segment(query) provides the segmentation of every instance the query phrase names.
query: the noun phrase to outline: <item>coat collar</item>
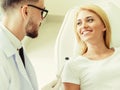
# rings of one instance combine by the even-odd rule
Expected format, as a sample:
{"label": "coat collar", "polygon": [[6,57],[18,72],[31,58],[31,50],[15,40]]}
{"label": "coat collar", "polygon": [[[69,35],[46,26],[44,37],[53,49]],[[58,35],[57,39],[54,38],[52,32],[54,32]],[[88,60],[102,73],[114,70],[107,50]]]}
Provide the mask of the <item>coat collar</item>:
{"label": "coat collar", "polygon": [[17,51],[13,46],[10,41],[9,41],[7,37],[5,37],[5,32],[4,34],[3,30],[0,29],[0,44],[1,42],[0,47],[4,52],[7,56],[8,57],[9,57],[15,54]]}
{"label": "coat collar", "polygon": [[10,32],[9,31],[1,22],[0,25],[0,41],[1,45],[0,46],[3,50],[7,56],[8,57],[12,56],[13,54],[17,53],[17,49],[18,49],[22,46],[20,41]]}

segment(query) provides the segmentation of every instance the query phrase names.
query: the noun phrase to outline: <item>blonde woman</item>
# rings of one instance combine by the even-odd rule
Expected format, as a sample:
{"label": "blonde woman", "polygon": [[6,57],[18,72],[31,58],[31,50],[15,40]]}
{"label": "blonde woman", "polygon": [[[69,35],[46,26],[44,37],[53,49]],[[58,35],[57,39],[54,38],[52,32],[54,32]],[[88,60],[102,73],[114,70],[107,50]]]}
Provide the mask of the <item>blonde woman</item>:
{"label": "blonde woman", "polygon": [[65,66],[64,71],[63,69],[62,81],[64,85],[64,90],[119,90],[120,88],[120,49],[118,48],[112,48],[110,47],[111,39],[111,29],[109,21],[107,16],[104,10],[100,8],[100,7],[96,5],[91,4],[89,5],[84,5],[80,7],[76,13],[75,20],[75,32],[78,43],[80,46],[80,52],[79,56],[74,59],[75,60],[70,60]]}

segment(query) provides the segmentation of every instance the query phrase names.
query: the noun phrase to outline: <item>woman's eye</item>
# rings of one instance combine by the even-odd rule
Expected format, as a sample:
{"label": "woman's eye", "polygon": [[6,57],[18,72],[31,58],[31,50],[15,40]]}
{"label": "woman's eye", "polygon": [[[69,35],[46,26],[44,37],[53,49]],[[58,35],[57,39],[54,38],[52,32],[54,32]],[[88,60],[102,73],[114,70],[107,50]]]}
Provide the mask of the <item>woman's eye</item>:
{"label": "woman's eye", "polygon": [[92,19],[88,19],[87,21],[91,23],[91,22],[95,21]]}
{"label": "woman's eye", "polygon": [[77,25],[81,25],[82,23],[81,22],[77,22]]}

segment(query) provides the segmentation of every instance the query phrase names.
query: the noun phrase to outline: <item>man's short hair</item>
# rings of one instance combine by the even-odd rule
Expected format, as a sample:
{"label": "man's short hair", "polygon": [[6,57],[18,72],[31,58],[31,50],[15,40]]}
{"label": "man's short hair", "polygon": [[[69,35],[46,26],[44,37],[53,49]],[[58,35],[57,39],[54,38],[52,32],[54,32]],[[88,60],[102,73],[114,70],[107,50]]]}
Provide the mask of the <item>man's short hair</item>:
{"label": "man's short hair", "polygon": [[38,2],[40,0],[0,0],[1,2],[1,8],[5,11],[6,11],[10,8],[14,8],[15,6],[16,5],[22,3],[28,3],[32,2],[30,3],[34,2]]}

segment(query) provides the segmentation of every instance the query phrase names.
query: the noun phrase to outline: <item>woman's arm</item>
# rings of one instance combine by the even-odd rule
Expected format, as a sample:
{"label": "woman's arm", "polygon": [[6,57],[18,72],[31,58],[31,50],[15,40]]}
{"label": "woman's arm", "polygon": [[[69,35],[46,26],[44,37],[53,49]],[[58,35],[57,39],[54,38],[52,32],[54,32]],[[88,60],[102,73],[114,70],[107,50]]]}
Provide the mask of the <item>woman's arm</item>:
{"label": "woman's arm", "polygon": [[80,85],[71,83],[63,83],[64,87],[64,90],[80,90]]}

